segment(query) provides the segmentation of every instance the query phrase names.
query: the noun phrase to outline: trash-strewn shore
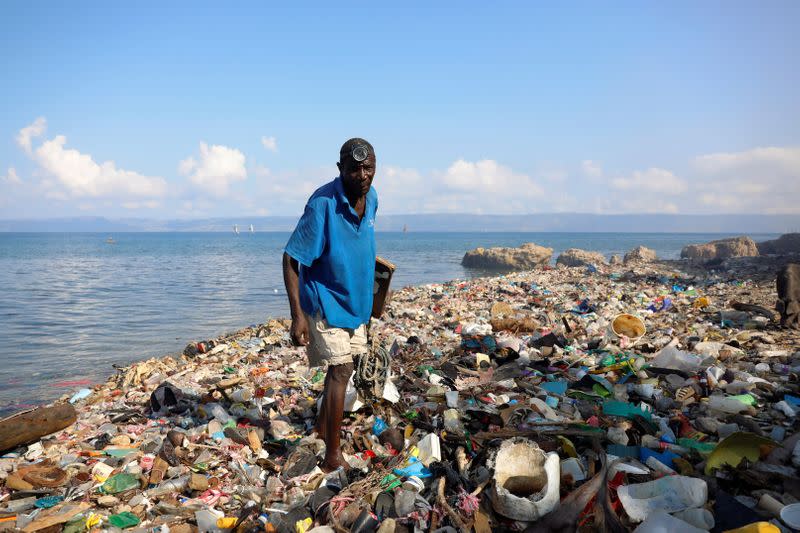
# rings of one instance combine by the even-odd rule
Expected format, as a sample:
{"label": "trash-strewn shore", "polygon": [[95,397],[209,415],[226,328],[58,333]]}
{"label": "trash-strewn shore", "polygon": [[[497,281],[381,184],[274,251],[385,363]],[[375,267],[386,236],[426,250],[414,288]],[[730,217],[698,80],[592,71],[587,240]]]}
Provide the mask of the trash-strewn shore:
{"label": "trash-strewn shore", "polygon": [[383,318],[370,326],[375,357],[358,368],[349,396],[343,449],[352,469],[325,474],[316,465],[325,445],[312,434],[316,398],[323,387],[323,369],[308,367],[303,349],[290,346],[287,321],[281,319],[187,347],[183,356],[148,360],[126,367],[102,385],[70,394],[63,402],[75,407],[77,421],[49,436],[6,450],[0,461],[0,529],[79,532],[88,530],[173,531],[564,531],[569,530],[724,531],[764,521],[786,531],[800,526],[798,515],[800,451],[797,414],[800,409],[800,338],[797,331],[778,328],[775,313],[774,258],[741,258],[709,268],[678,261],[548,267],[487,278],[405,288],[395,292]]}

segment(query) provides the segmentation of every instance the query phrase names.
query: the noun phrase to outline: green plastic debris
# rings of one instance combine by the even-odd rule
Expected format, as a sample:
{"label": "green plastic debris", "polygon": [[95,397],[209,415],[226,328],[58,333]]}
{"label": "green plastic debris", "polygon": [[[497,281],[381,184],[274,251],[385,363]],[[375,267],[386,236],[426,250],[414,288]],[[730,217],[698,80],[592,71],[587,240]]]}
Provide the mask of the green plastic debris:
{"label": "green plastic debris", "polygon": [[638,406],[625,402],[613,400],[608,400],[603,403],[603,413],[612,416],[619,416],[628,418],[632,418],[637,415],[644,417],[647,421],[651,420],[651,412]]}
{"label": "green plastic debris", "polygon": [[746,405],[750,406],[754,406],[758,403],[755,397],[749,394],[742,394],[740,395],[731,396],[730,398],[735,399],[741,402]]}
{"label": "green plastic debris", "polygon": [[317,371],[310,381],[313,383],[317,383],[321,381],[325,378],[325,373],[321,371]]}
{"label": "green plastic debris", "polygon": [[78,515],[78,517],[66,523],[64,526],[62,533],[83,533],[86,529],[87,521],[85,516]]}
{"label": "green plastic debris", "polygon": [[113,526],[122,529],[138,526],[141,522],[139,518],[131,512],[126,511],[115,515],[112,515],[109,519],[109,523]]}
{"label": "green plastic debris", "polygon": [[232,374],[236,372],[236,371],[233,367],[227,366],[223,366],[223,372],[226,374]]}
{"label": "green plastic debris", "polygon": [[139,479],[138,477],[128,473],[121,473],[110,477],[101,487],[102,492],[109,494],[115,494],[140,487]]}
{"label": "green plastic debris", "polygon": [[716,442],[701,442],[694,439],[686,438],[678,438],[677,444],[685,448],[697,451],[700,455],[707,455],[711,453],[716,448],[717,444]]}

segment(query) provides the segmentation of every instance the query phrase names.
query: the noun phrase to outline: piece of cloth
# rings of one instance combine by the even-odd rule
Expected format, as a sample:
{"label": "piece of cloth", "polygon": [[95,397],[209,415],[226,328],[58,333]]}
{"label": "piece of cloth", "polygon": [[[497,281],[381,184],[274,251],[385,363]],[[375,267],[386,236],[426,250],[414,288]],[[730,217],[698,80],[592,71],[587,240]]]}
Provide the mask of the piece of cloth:
{"label": "piece of cloth", "polygon": [[378,203],[376,190],[372,187],[367,194],[364,217],[360,220],[346,198],[341,177],[337,178],[316,190],[307,202],[304,212],[286,246],[285,252],[299,262],[299,287],[301,308],[309,315],[313,316],[319,313],[334,327],[354,329],[369,321],[372,309],[374,276],[376,252],[374,233],[374,224]]}
{"label": "piece of cloth", "polygon": [[362,355],[367,353],[367,337],[366,326],[363,324],[354,329],[333,327],[324,319],[317,315],[313,317],[306,315],[309,326],[309,342],[307,350],[310,366],[338,365],[352,363],[354,355]]}

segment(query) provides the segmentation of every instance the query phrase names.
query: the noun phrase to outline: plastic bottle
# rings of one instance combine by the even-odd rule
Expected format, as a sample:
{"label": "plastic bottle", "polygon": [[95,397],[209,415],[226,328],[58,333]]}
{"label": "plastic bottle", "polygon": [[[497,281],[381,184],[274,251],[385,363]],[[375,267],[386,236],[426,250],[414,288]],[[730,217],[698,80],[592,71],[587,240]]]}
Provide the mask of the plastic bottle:
{"label": "plastic bottle", "polygon": [[772,367],[773,371],[776,373],[785,375],[790,373],[791,371],[791,366],[780,363],[774,363]]}
{"label": "plastic bottle", "polygon": [[190,475],[186,475],[164,481],[157,486],[146,491],[148,497],[155,497],[177,492],[181,492],[188,486]]}
{"label": "plastic bottle", "polygon": [[658,421],[660,432],[661,430],[661,440],[668,443],[675,443],[677,439],[673,431],[669,426],[665,418],[660,418]]}
{"label": "plastic bottle", "polygon": [[[727,397],[716,395],[709,396],[709,407],[714,410],[729,414],[737,414],[750,408],[750,406],[734,396]],[[745,397],[750,395],[741,395]]]}
{"label": "plastic bottle", "polygon": [[455,409],[447,409],[444,413],[444,428],[448,431],[454,433],[463,433],[463,425],[461,424],[459,411]]}
{"label": "plastic bottle", "polygon": [[216,404],[208,404],[206,407],[208,412],[221,422],[224,425],[229,421],[233,420],[227,411],[220,405],[215,403]]}

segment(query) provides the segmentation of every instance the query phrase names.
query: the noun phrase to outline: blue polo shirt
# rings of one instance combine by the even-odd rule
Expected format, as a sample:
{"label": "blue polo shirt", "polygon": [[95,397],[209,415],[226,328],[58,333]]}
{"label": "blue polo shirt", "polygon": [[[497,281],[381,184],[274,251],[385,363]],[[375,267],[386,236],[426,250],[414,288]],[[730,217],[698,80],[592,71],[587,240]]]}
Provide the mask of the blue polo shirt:
{"label": "blue polo shirt", "polygon": [[378,203],[376,190],[371,187],[367,194],[364,217],[360,220],[346,198],[341,177],[337,177],[315,191],[306,204],[304,212],[286,246],[285,252],[299,262],[299,287],[301,308],[312,317],[319,313],[334,327],[354,329],[369,321],[372,309],[375,259],[376,253],[374,234],[374,222]]}

